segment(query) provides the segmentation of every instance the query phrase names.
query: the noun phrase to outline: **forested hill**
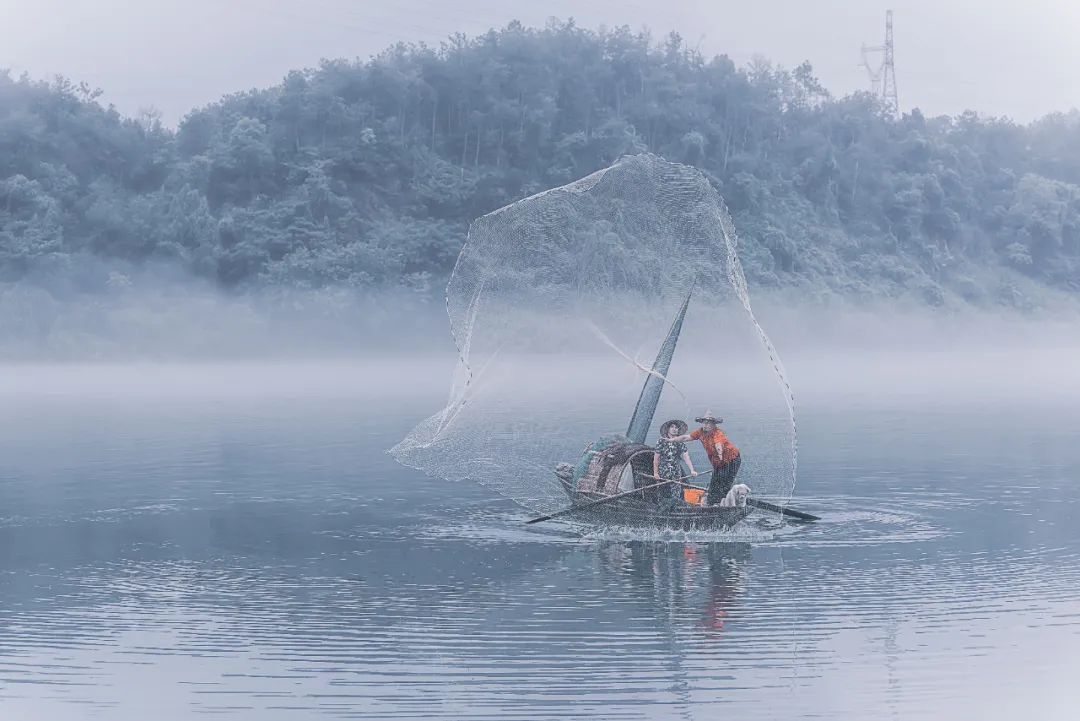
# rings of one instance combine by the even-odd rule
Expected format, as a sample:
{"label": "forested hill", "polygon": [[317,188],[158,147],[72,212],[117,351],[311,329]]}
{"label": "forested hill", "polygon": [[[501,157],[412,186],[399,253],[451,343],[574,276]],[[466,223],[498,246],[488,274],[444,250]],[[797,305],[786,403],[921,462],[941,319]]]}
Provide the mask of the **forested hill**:
{"label": "forested hill", "polygon": [[437,288],[444,283],[471,219],[518,198],[580,177],[629,153],[649,151],[703,168],[726,198],[741,232],[741,258],[752,284],[858,297],[912,294],[929,302],[1026,303],[1023,289],[1047,287],[1070,291],[1080,288],[1080,114],[1053,115],[1026,126],[969,113],[957,118],[926,118],[916,110],[890,119],[868,94],[834,99],[815,79],[809,64],[787,71],[762,62],[739,68],[725,57],[705,58],[673,36],[659,42],[624,28],[593,33],[569,23],[528,30],[516,24],[471,40],[457,35],[438,48],[398,45],[365,62],[326,61],[317,69],[291,72],[278,87],[234,94],[188,115],[176,131],[163,128],[151,114],[129,119],[101,106],[92,90],[60,80],[47,84],[0,74],[0,272],[6,282],[115,266],[117,274],[146,263],[174,263],[227,288],[273,285]]}

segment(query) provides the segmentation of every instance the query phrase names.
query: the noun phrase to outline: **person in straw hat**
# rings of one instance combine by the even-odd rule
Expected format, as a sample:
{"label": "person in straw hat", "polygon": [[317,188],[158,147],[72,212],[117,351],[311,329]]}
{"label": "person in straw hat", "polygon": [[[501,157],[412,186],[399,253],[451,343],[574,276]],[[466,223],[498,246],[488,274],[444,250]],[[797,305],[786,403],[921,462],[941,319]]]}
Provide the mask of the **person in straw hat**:
{"label": "person in straw hat", "polygon": [[700,440],[713,467],[706,501],[708,505],[720,504],[734,484],[736,476],[741,466],[741,456],[739,450],[718,427],[724,421],[716,417],[709,411],[703,416],[695,419],[696,423],[702,423],[701,427],[688,434],[675,437],[670,440],[677,441]]}
{"label": "person in straw hat", "polygon": [[[653,476],[658,479],[679,481],[686,477],[683,472],[682,463],[685,463],[691,477],[698,475],[683,441],[674,440],[675,437],[685,437],[688,427],[683,420],[669,420],[661,426],[659,438],[653,456]],[[674,482],[660,488],[658,492],[660,509],[669,512],[678,506],[683,495],[681,486]]]}

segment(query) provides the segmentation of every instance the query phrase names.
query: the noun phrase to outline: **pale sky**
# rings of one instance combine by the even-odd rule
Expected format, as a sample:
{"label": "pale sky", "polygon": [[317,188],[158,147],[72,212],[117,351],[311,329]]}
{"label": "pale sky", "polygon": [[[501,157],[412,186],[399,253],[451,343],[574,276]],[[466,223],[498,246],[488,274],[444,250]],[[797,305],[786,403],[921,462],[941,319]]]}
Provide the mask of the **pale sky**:
{"label": "pale sky", "polygon": [[971,108],[985,115],[1006,115],[1020,121],[1080,106],[1080,0],[611,0],[531,0],[55,0],[0,0],[0,67],[42,78],[59,73],[104,89],[104,98],[127,114],[154,105],[172,125],[188,111],[231,92],[276,84],[291,69],[315,65],[323,57],[367,58],[397,40],[435,43],[458,30],[472,35],[517,19],[528,25],[541,25],[550,17],[574,17],[579,25],[648,27],[658,39],[673,29],[708,55],[725,53],[741,65],[759,54],[789,68],[809,59],[824,84],[837,95],[869,86],[865,70],[858,66],[860,45],[883,42],[885,8],[894,9],[897,78],[901,108],[920,107],[926,114],[955,114]]}

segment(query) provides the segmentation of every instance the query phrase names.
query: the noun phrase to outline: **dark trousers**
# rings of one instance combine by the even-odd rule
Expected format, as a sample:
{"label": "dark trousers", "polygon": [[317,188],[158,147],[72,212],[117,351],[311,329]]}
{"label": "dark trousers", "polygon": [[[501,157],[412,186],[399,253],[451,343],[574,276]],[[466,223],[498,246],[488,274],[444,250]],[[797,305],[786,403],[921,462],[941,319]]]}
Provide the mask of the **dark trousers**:
{"label": "dark trousers", "polygon": [[731,461],[714,466],[708,490],[706,502],[709,505],[719,504],[721,500],[725,497],[735,483],[735,479],[741,465],[741,456],[736,456]]}

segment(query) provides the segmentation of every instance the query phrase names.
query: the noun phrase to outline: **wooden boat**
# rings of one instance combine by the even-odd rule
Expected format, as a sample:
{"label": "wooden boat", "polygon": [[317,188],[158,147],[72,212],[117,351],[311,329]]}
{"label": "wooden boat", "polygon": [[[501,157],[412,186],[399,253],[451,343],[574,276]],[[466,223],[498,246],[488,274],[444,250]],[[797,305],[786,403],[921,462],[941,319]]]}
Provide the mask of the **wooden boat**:
{"label": "wooden boat", "polygon": [[615,434],[596,440],[585,448],[577,464],[561,463],[556,466],[555,475],[571,502],[570,507],[526,521],[531,524],[557,518],[564,518],[587,525],[686,531],[718,531],[732,528],[756,510],[762,510],[801,522],[816,522],[820,517],[751,497],[745,499],[745,506],[727,507],[681,503],[670,509],[661,506],[659,488],[666,483],[650,475],[654,450],[644,442],[649,433],[691,297],[688,293],[677,315],[647,377],[625,435]]}
{"label": "wooden boat", "polygon": [[[576,465],[563,463],[556,467],[556,476],[571,502],[571,507],[543,519],[558,516],[591,526],[610,526],[682,531],[730,529],[753,511],[754,506],[732,507],[704,506],[682,502],[670,510],[661,507],[657,479],[650,476],[654,449],[644,443],[651,426],[690,300],[689,293],[676,316],[646,380],[625,435],[612,435],[595,441],[587,447]],[[676,491],[682,495],[682,485]]]}
{"label": "wooden boat", "polygon": [[[570,510],[564,514],[565,518],[591,526],[610,526],[659,530],[688,531],[720,531],[729,530],[755,510],[752,506],[734,507],[706,506],[686,504],[670,511],[663,512],[659,511],[657,496],[654,492],[646,491],[599,505],[594,505],[578,510]],[[557,476],[562,487],[574,505],[582,506],[607,497],[601,494],[576,491],[572,480],[561,476]],[[639,478],[638,482],[643,488],[656,482],[650,478]]]}
{"label": "wooden boat", "polygon": [[565,518],[591,526],[686,531],[717,531],[730,529],[757,509],[801,521],[821,520],[817,516],[752,498],[745,499],[745,506],[706,506],[682,502],[670,508],[662,507],[659,487],[665,487],[665,482],[651,476],[653,448],[645,444],[667,375],[690,300],[689,293],[677,314],[646,379],[625,434],[612,435],[598,439],[584,449],[577,464],[559,463],[555,468],[555,476],[570,500],[570,506],[554,513],[527,521],[533,523],[554,518]]}

